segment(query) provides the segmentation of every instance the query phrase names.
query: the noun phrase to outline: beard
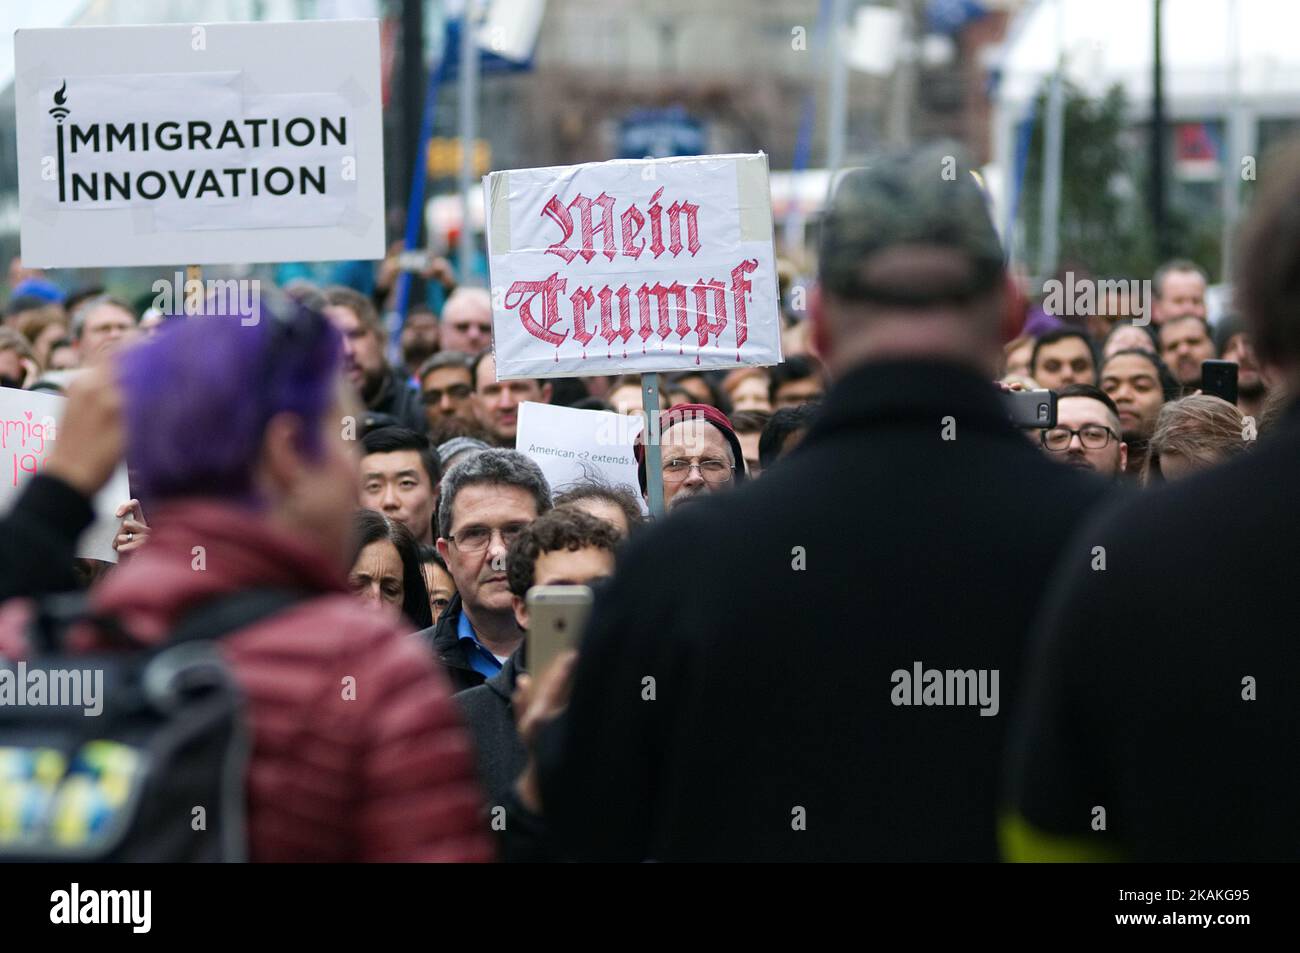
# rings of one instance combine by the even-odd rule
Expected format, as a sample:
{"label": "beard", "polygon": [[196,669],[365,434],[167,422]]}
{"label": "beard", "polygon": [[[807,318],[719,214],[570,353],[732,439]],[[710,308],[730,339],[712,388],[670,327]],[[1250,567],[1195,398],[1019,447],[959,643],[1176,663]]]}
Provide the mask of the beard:
{"label": "beard", "polygon": [[403,350],[403,360],[407,368],[414,370],[435,354],[438,346],[422,341],[415,341],[404,345]]}

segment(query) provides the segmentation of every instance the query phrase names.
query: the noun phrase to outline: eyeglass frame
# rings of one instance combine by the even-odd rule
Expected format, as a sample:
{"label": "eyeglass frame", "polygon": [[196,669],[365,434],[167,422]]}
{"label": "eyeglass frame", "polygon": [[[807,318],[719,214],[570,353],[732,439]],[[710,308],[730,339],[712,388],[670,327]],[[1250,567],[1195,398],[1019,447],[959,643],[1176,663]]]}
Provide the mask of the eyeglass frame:
{"label": "eyeglass frame", "polygon": [[[734,472],[737,468],[734,464],[728,465],[724,461],[716,459],[701,460],[697,458],[688,461],[688,467],[680,480],[674,479],[670,480],[667,468],[668,464],[675,461],[685,459],[680,457],[673,457],[663,461],[661,466],[664,482],[674,485],[685,482],[692,469],[698,469],[703,480],[712,485],[720,485],[734,478]],[[705,462],[722,464],[727,470],[727,480],[710,480],[702,466]]]}
{"label": "eyeglass frame", "polygon": [[522,523],[511,534],[510,538],[506,537],[505,531],[500,527],[470,526],[465,530],[480,529],[488,529],[487,541],[482,548],[467,548],[462,542],[458,541],[457,536],[464,536],[464,531],[460,534],[451,534],[446,537],[448,541],[456,545],[462,552],[471,553],[483,552],[490,548],[493,535],[500,535],[505,547],[509,548],[517,537],[527,528],[528,523]]}
{"label": "eyeglass frame", "polygon": [[[1045,428],[1040,431],[1040,442],[1044,449],[1050,452],[1064,453],[1068,451],[1076,436],[1079,438],[1080,445],[1086,450],[1096,450],[1103,449],[1108,446],[1113,438],[1117,442],[1122,442],[1122,436],[1106,425],[1089,423],[1084,427],[1098,427],[1108,435],[1106,441],[1098,447],[1090,447],[1085,444],[1082,432],[1083,428],[1076,429],[1058,425],[1051,428]],[[1070,433],[1070,437],[1064,446],[1057,450],[1047,445],[1047,434],[1052,431],[1066,431]]]}
{"label": "eyeglass frame", "polygon": [[[472,386],[468,384],[454,384],[444,388],[432,388],[421,391],[420,396],[421,403],[425,406],[440,404],[443,396],[449,396],[454,400],[465,400],[473,396],[474,391]],[[462,396],[450,393],[453,388],[463,387],[467,390]]]}

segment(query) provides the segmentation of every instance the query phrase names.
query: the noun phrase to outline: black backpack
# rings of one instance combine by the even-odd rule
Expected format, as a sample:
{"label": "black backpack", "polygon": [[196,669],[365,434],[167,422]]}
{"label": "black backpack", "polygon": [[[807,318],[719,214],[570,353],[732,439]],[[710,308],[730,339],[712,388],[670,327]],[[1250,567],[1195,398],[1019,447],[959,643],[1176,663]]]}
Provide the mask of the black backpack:
{"label": "black backpack", "polygon": [[[29,658],[19,664],[0,658],[0,861],[242,861],[248,859],[245,823],[246,776],[251,744],[242,695],[213,641],[299,602],[303,594],[266,590],[249,590],[213,599],[183,616],[168,641],[147,649],[130,637],[113,617],[90,613],[84,592],[40,598],[28,636]],[[93,624],[118,650],[73,656],[64,652],[65,633],[76,623]]]}

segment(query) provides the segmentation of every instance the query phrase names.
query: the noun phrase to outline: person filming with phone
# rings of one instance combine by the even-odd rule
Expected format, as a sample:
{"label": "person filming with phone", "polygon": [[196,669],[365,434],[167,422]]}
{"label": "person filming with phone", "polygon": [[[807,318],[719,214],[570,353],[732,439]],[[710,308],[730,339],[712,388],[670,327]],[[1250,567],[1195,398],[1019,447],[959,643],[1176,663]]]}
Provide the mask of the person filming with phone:
{"label": "person filming with phone", "polygon": [[[530,631],[530,590],[536,592],[542,587],[572,587],[578,592],[613,575],[615,550],[622,540],[615,525],[572,507],[550,511],[525,528],[512,543],[507,558],[507,574],[514,616],[525,639],[496,674],[481,685],[455,695],[475,742],[480,775],[491,805],[502,804],[525,766],[526,754],[516,729],[512,706],[518,675],[529,669]],[[536,636],[533,654],[539,671],[562,649],[568,648],[572,635],[563,615],[554,619]]]}

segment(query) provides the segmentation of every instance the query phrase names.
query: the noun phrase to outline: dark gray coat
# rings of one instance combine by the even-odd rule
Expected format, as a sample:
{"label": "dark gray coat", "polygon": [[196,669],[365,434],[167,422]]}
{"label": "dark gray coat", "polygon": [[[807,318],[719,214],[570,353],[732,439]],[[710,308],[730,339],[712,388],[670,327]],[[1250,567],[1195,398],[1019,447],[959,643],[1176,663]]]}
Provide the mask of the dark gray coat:
{"label": "dark gray coat", "polygon": [[526,753],[516,729],[511,699],[520,667],[521,647],[510,656],[499,672],[480,685],[458,693],[454,697],[459,704],[474,741],[480,778],[489,800],[489,808],[503,804],[506,792],[512,787],[525,765]]}

